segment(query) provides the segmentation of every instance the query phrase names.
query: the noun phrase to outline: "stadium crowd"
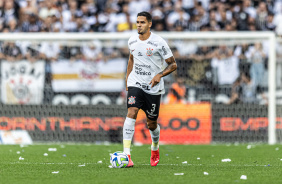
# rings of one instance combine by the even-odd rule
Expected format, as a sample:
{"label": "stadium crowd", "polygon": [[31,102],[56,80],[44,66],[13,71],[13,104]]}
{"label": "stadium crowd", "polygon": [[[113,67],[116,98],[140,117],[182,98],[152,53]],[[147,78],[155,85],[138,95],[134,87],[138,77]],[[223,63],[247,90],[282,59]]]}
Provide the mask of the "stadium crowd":
{"label": "stadium crowd", "polygon": [[189,0],[95,0],[0,0],[0,28],[1,32],[117,32],[135,30],[136,12],[145,11],[151,12],[153,17],[153,30],[158,31],[232,31],[236,30],[240,31],[244,31],[248,30],[253,31],[257,30],[261,31],[277,29],[281,33],[282,25],[282,0]]}
{"label": "stadium crowd", "polygon": [[[153,18],[152,31],[275,31],[277,35],[282,35],[282,0],[154,0],[28,0],[0,0],[0,32],[75,32],[79,33],[86,32],[136,32],[136,12],[147,11],[151,13]],[[267,44],[262,43],[237,45],[232,47],[224,45],[191,47],[186,47],[186,43],[180,40],[175,40],[170,43],[179,67],[177,73],[172,80],[167,80],[168,86],[174,81],[182,81],[186,86],[188,90],[180,90],[182,95],[176,94],[176,89],[171,89],[168,96],[177,100],[166,99],[166,101],[181,101],[186,103],[185,99],[194,99],[190,96],[197,95],[197,100],[211,100],[206,94],[216,95],[222,93],[234,96],[234,90],[238,84],[242,87],[236,93],[241,93],[242,98],[255,103],[256,88],[268,86],[263,78],[267,69]],[[62,59],[77,60],[83,59],[94,61],[107,60],[107,58],[121,57],[128,58],[128,52],[127,47],[107,49],[97,41],[89,45],[79,46],[61,46],[57,43],[44,42],[36,45],[2,42],[0,58],[12,61],[26,59],[33,62],[39,59],[44,59],[49,63]],[[242,76],[250,76],[250,80],[241,80]],[[229,90],[223,92],[221,87],[227,85]],[[48,63],[46,69],[47,74],[51,72]],[[230,101],[221,101],[228,104],[236,100]],[[201,92],[201,85],[206,90]],[[251,98],[243,95],[253,95]],[[237,94],[237,101],[241,95]],[[204,97],[199,97],[202,92]]]}

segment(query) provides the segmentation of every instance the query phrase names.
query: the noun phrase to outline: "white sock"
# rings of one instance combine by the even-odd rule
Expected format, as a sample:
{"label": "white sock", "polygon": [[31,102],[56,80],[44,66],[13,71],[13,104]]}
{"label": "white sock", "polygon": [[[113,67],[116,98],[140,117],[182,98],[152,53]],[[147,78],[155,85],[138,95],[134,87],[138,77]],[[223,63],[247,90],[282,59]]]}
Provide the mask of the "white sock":
{"label": "white sock", "polygon": [[160,131],[160,127],[158,124],[157,127],[154,131],[149,130],[150,132],[152,141],[151,150],[155,151],[159,149],[159,145]]}
{"label": "white sock", "polygon": [[134,119],[126,117],[123,128],[123,144],[124,152],[129,155],[130,155],[130,148],[131,144],[135,129],[135,125],[136,119]]}

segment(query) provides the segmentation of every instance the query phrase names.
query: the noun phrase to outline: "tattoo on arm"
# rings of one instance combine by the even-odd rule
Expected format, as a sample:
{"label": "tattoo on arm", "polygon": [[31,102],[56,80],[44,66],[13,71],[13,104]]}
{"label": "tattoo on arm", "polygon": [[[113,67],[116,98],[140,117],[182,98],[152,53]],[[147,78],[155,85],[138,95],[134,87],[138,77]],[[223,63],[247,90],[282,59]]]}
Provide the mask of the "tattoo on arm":
{"label": "tattoo on arm", "polygon": [[163,71],[159,73],[159,74],[163,76],[163,77],[171,73],[177,69],[177,65],[175,60],[174,57],[171,57],[165,60],[168,65]]}

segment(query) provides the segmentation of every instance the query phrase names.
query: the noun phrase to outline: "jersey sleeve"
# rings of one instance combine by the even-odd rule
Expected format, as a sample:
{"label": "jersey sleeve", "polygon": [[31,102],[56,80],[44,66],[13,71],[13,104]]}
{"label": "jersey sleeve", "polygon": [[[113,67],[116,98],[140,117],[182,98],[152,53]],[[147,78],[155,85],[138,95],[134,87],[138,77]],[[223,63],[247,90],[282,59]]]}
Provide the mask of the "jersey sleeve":
{"label": "jersey sleeve", "polygon": [[160,47],[159,51],[161,56],[163,59],[167,59],[173,56],[172,52],[165,40],[162,39],[160,43]]}

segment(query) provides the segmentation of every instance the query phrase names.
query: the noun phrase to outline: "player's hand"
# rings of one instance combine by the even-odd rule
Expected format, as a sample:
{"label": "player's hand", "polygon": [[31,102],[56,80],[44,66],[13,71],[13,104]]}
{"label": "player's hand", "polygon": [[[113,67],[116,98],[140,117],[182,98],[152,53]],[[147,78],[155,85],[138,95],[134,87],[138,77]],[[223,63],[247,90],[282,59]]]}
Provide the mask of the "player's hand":
{"label": "player's hand", "polygon": [[152,88],[160,82],[162,75],[160,74],[158,74],[155,76],[154,77],[150,82],[149,84],[151,84],[151,88]]}
{"label": "player's hand", "polygon": [[126,91],[128,91],[128,88],[126,84]]}

